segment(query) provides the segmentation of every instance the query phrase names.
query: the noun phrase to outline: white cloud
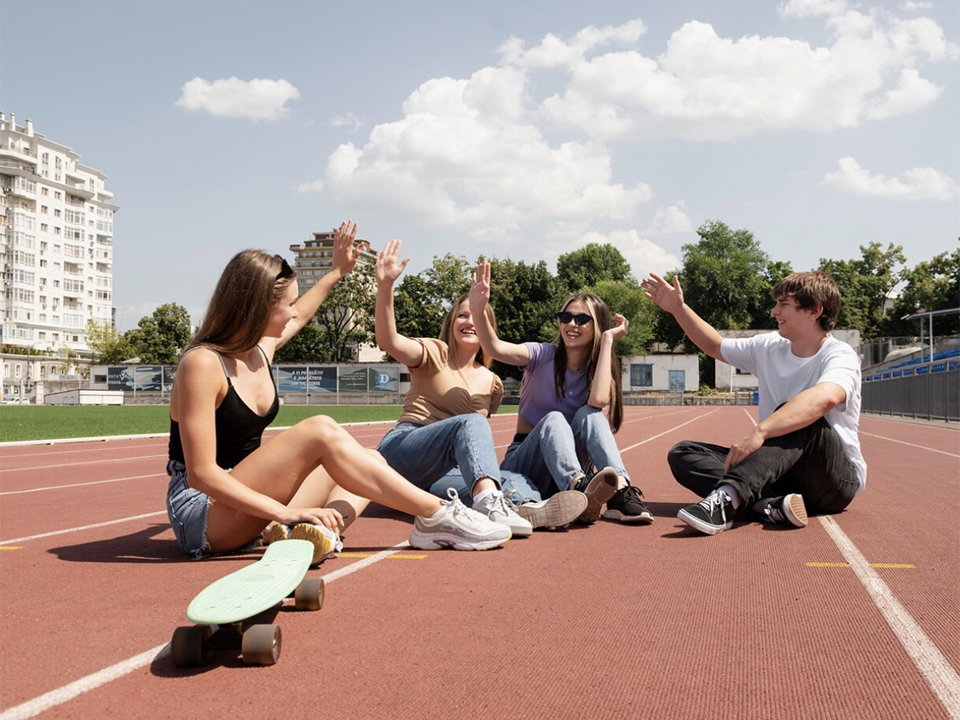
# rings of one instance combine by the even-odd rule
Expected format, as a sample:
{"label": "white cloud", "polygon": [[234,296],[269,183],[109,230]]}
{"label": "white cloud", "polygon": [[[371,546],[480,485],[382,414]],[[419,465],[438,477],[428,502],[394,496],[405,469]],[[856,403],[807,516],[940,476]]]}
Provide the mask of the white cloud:
{"label": "white cloud", "polygon": [[850,194],[896,200],[932,200],[949,201],[960,195],[960,187],[953,179],[933,168],[927,167],[912,168],[903,172],[902,176],[889,178],[878,174],[873,174],[861,167],[853,157],[845,157],[838,160],[839,170],[824,176],[822,184]]}
{"label": "white cloud", "polygon": [[642,280],[652,272],[663,275],[680,267],[681,263],[678,258],[650,240],[642,237],[636,230],[620,230],[607,233],[589,232],[584,235],[580,243],[568,249],[572,249],[591,243],[604,244],[609,243],[616,247],[630,264],[633,276],[638,280]]}
{"label": "white cloud", "polygon": [[907,11],[916,11],[933,9],[934,5],[934,2],[921,1],[907,0],[900,4],[900,8]]}
{"label": "white cloud", "polygon": [[689,232],[694,229],[693,223],[687,214],[685,204],[682,202],[657,209],[651,224],[644,232],[645,235],[656,236]]}
{"label": "white cloud", "polygon": [[373,199],[400,212],[411,213],[434,225],[455,228],[477,238],[515,237],[525,224],[537,224],[543,235],[567,235],[571,229],[598,218],[624,220],[630,218],[637,206],[652,197],[652,190],[642,181],[629,186],[613,181],[611,153],[600,143],[574,140],[551,145],[529,116],[525,72],[513,67],[486,67],[466,79],[439,78],[426,81],[405,100],[402,119],[374,126],[365,145],[342,144],[329,157],[322,185],[346,203]]}
{"label": "white cloud", "polygon": [[346,128],[353,132],[355,132],[363,126],[364,120],[359,118],[352,112],[345,115],[338,115],[331,118],[330,121],[331,126],[338,128]]}
{"label": "white cloud", "polygon": [[219,79],[212,82],[196,77],[184,85],[176,105],[188,110],[202,110],[219,117],[237,117],[258,121],[262,120],[271,121],[285,117],[289,111],[285,104],[289,101],[299,99],[300,95],[297,89],[286,80],[274,80],[258,79],[244,81],[234,77],[227,79]]}
{"label": "white cloud", "polygon": [[[820,48],[790,37],[748,36],[737,39],[721,37],[708,23],[689,21],[671,35],[664,52],[652,58],[631,47],[589,56],[572,41],[564,45],[554,38],[550,44],[552,62],[565,64],[571,78],[565,89],[542,101],[542,113],[558,127],[572,127],[598,138],[645,138],[674,137],[695,140],[729,140],[769,131],[790,130],[825,132],[916,110],[937,98],[941,89],[920,76],[920,67],[926,63],[953,60],[960,56],[957,46],[947,41],[942,27],[929,18],[900,19],[881,9],[859,13],[842,0],[792,0],[779,8],[784,17],[821,17],[832,32],[831,43]],[[543,44],[526,51],[516,42],[502,51],[505,63],[521,66],[536,65],[544,53]],[[627,43],[632,36],[624,33],[620,40]],[[899,81],[894,91],[888,86]]]}
{"label": "white cloud", "polygon": [[297,186],[297,192],[301,194],[312,193],[321,193],[325,187],[322,179],[301,183]]}

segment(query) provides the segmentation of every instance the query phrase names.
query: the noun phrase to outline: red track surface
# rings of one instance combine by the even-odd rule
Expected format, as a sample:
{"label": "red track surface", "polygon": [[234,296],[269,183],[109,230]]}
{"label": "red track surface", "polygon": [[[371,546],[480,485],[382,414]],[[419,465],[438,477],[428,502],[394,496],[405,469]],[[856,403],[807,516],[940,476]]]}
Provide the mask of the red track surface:
{"label": "red track surface", "polygon": [[[657,517],[652,527],[628,527],[604,521],[564,532],[541,532],[486,553],[416,552],[400,547],[409,534],[409,518],[375,506],[347,532],[344,556],[310,573],[328,577],[326,604],[320,613],[279,612],[284,641],[281,661],[270,668],[246,667],[230,654],[197,671],[174,668],[164,648],[193,596],[212,580],[255,559],[258,554],[194,561],[179,555],[164,513],[166,438],[0,447],[0,649],[0,718],[181,718],[205,714],[238,719],[317,715],[345,718],[856,718],[960,718],[960,432],[955,428],[866,417],[860,427],[869,471],[867,490],[840,516],[813,519],[802,531],[744,523],[714,538],[696,534],[674,517],[678,509],[696,499],[673,481],[664,459],[668,448],[681,438],[730,443],[751,428],[756,408],[630,408],[618,437],[627,468]],[[351,427],[363,445],[374,447],[389,424]],[[513,434],[514,418],[492,420],[501,453]],[[352,554],[394,552],[373,562]]]}

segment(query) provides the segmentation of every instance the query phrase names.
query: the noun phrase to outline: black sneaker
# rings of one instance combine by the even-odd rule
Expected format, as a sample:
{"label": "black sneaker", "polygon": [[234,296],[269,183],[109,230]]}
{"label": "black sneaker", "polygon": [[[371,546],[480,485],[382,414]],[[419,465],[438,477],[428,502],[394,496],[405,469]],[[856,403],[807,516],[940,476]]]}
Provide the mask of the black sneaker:
{"label": "black sneaker", "polygon": [[760,507],[754,506],[754,516],[762,522],[799,527],[806,527],[808,518],[803,499],[800,494],[787,494],[789,495],[773,498],[766,498],[761,501]]}
{"label": "black sneaker", "polygon": [[698,503],[687,506],[679,511],[677,517],[698,531],[710,535],[714,535],[731,528],[733,523],[734,509],[730,497],[723,491],[718,489],[711,492],[708,496]]}
{"label": "black sneaker", "polygon": [[615,494],[619,478],[615,470],[610,467],[605,467],[589,479],[583,477],[573,489],[587,495],[587,507],[579,517],[577,521],[589,524],[595,523],[599,519],[603,505]]}
{"label": "black sneaker", "polygon": [[607,508],[603,515],[604,519],[615,520],[628,524],[650,524],[654,520],[652,513],[642,502],[642,494],[636,486],[629,485],[617,491],[607,503]]}

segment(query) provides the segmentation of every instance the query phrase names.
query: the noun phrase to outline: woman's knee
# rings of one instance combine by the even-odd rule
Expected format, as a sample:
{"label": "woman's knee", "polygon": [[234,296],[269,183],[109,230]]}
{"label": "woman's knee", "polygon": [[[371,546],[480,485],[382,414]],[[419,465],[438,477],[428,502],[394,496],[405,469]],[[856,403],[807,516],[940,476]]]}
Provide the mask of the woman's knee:
{"label": "woman's knee", "polygon": [[349,435],[338,423],[328,416],[324,415],[317,415],[306,419],[297,424],[296,428],[321,442],[328,442]]}

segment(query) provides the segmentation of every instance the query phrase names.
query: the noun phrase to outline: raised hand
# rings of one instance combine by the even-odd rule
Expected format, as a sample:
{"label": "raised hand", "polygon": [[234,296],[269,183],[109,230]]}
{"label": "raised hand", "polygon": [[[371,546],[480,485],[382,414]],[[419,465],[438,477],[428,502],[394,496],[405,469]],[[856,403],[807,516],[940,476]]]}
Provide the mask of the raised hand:
{"label": "raised hand", "polygon": [[410,259],[409,257],[405,258],[402,262],[398,262],[399,255],[402,239],[398,238],[394,238],[388,242],[378,254],[376,262],[376,280],[379,285],[393,285],[402,273]]}
{"label": "raised hand", "polygon": [[349,220],[342,223],[339,229],[335,231],[333,239],[333,254],[332,267],[340,270],[341,276],[345,276],[353,270],[360,256],[361,250],[356,242],[357,224]]}
{"label": "raised hand", "polygon": [[674,314],[682,308],[684,303],[683,294],[678,275],[674,275],[672,286],[661,277],[654,273],[650,273],[650,278],[642,280],[641,285],[646,296],[667,312]]}
{"label": "raised hand", "polygon": [[603,335],[609,335],[610,338],[615,341],[623,338],[626,334],[629,326],[629,322],[626,317],[620,314],[614,314],[614,326],[604,331]]}
{"label": "raised hand", "polygon": [[482,313],[489,301],[490,297],[490,289],[491,267],[489,262],[481,262],[474,273],[469,295],[469,306],[474,317],[478,317],[478,313]]}

